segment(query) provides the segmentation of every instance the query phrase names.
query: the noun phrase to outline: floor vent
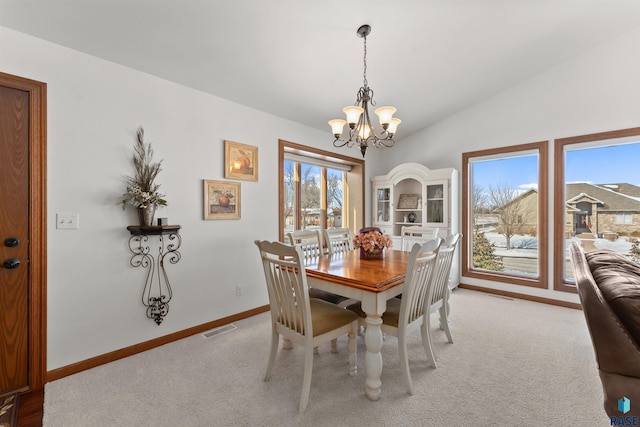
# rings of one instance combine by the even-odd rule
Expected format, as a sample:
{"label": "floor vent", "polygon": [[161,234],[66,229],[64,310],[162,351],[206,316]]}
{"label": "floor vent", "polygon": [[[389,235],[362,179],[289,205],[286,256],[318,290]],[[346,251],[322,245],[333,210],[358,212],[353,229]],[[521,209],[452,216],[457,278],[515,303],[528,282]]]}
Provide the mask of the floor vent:
{"label": "floor vent", "polygon": [[515,300],[514,299],[509,297],[495,294],[490,294],[489,292],[488,296],[499,298],[511,301]]}
{"label": "floor vent", "polygon": [[204,338],[211,338],[234,330],[238,328],[233,324],[229,324],[214,329],[207,332],[203,333]]}

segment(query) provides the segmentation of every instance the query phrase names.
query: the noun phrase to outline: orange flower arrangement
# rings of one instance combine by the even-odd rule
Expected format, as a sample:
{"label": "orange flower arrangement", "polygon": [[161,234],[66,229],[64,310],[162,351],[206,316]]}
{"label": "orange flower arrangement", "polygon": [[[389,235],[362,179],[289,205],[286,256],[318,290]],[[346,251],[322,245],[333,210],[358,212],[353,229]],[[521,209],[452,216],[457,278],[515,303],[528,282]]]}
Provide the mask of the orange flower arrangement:
{"label": "orange flower arrangement", "polygon": [[353,242],[355,248],[361,248],[365,251],[370,252],[376,252],[386,247],[392,247],[393,244],[390,236],[382,233],[381,229],[374,227],[367,228],[364,228],[360,230],[359,234],[354,237]]}

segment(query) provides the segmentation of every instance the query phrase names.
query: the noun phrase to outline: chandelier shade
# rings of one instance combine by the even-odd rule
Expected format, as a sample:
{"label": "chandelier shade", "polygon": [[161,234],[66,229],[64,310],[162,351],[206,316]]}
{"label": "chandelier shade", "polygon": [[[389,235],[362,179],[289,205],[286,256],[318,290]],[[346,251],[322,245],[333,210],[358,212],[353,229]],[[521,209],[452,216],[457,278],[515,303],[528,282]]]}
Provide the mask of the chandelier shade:
{"label": "chandelier shade", "polygon": [[[336,147],[359,145],[363,158],[368,147],[392,147],[395,143],[393,137],[401,120],[392,116],[396,111],[396,107],[388,106],[380,107],[375,110],[382,131],[377,133],[372,124],[369,113],[369,106],[376,106],[373,97],[373,91],[368,85],[366,74],[367,69],[366,56],[367,52],[366,37],[371,33],[371,26],[363,25],[357,29],[358,36],[364,39],[364,53],[363,62],[364,66],[363,79],[363,85],[358,91],[355,104],[342,108],[347,120],[335,119],[328,121],[335,139],[332,144]],[[341,139],[345,123],[349,126],[348,139]]]}

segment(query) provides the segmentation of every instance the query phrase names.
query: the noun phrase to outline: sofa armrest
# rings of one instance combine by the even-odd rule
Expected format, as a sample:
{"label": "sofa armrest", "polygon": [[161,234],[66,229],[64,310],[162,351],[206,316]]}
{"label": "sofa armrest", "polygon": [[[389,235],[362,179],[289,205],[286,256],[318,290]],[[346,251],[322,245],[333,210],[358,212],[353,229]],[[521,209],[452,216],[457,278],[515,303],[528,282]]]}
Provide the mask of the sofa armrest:
{"label": "sofa armrest", "polygon": [[627,376],[640,378],[640,347],[629,334],[618,317],[604,298],[592,275],[583,250],[577,243],[573,242],[570,246],[570,254],[579,296],[594,348],[599,369],[606,372]]}

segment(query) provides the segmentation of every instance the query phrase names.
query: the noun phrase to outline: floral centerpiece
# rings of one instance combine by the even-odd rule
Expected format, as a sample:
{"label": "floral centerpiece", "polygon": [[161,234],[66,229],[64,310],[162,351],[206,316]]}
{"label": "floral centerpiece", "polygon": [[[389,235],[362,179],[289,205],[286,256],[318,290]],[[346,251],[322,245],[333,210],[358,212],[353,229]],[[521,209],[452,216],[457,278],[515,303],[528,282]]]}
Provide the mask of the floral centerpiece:
{"label": "floral centerpiece", "polygon": [[390,236],[383,233],[378,227],[370,227],[368,228],[364,228],[359,231],[359,234],[354,237],[353,242],[355,248],[360,248],[360,259],[384,259],[384,247],[392,247],[393,244]]}
{"label": "floral centerpiece", "polygon": [[144,130],[140,126],[137,131],[136,144],[134,148],[133,164],[135,171],[135,176],[127,176],[127,182],[126,191],[122,196],[118,203],[122,205],[123,211],[127,203],[137,208],[140,216],[140,225],[148,226],[152,224],[156,206],[168,206],[164,194],[159,192],[160,184],[155,183],[155,179],[161,170],[162,159],[158,162],[152,162],[153,150],[150,144],[144,144]]}

